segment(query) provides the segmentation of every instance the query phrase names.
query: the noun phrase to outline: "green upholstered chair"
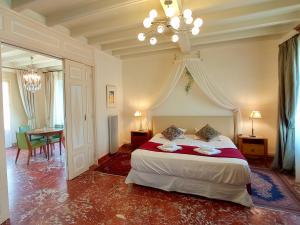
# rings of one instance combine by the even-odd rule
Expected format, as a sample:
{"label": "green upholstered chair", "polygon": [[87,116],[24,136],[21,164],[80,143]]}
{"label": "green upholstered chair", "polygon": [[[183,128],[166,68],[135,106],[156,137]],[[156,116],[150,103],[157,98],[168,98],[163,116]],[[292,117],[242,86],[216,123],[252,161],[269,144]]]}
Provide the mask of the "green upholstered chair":
{"label": "green upholstered chair", "polygon": [[[22,133],[26,133],[26,132],[31,130],[29,126],[27,125],[21,125],[19,128],[19,132]],[[44,137],[42,136],[36,135],[32,135],[30,139],[32,141],[42,141]]]}
{"label": "green upholstered chair", "polygon": [[[57,143],[59,143],[60,145],[60,156],[61,154],[61,144],[65,145],[64,144],[63,140],[60,140],[64,138],[62,137],[58,134],[56,135],[51,136],[50,141],[49,139],[49,144],[51,144],[52,148],[54,148],[54,144]],[[64,129],[64,125],[55,124],[54,127],[56,129]]]}
{"label": "green upholstered chair", "polygon": [[33,141],[29,141],[28,137],[25,132],[18,132],[16,133],[17,145],[17,153],[15,162],[16,164],[21,150],[28,150],[28,154],[27,165],[29,165],[30,158],[32,155],[32,153],[33,151],[35,155],[35,149],[38,148],[43,149],[47,157],[47,155],[45,145],[46,147],[46,142],[38,140]]}

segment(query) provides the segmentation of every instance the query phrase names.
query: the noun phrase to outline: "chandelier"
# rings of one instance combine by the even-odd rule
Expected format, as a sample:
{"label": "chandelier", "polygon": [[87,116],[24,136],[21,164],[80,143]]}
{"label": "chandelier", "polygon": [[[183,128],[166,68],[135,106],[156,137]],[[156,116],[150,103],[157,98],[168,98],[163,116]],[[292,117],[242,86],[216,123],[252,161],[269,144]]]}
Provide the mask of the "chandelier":
{"label": "chandelier", "polygon": [[164,3],[166,7],[165,12],[166,16],[162,18],[157,18],[158,14],[154,8],[149,12],[149,16],[144,19],[143,24],[146,29],[153,28],[149,31],[144,33],[138,33],[138,40],[142,42],[149,38],[149,43],[152,45],[156,45],[158,41],[157,35],[171,35],[171,39],[173,43],[179,42],[180,34],[189,33],[189,32],[193,35],[198,35],[200,31],[200,28],[203,24],[203,19],[199,18],[194,19],[192,16],[192,12],[190,9],[186,9],[182,12],[177,13],[180,15],[176,15],[176,11],[172,6],[173,0],[165,0]]}
{"label": "chandelier", "polygon": [[24,86],[25,87],[27,91],[34,93],[39,90],[41,89],[41,76],[36,73],[33,66],[33,57],[31,57],[31,65],[28,70],[23,76]]}

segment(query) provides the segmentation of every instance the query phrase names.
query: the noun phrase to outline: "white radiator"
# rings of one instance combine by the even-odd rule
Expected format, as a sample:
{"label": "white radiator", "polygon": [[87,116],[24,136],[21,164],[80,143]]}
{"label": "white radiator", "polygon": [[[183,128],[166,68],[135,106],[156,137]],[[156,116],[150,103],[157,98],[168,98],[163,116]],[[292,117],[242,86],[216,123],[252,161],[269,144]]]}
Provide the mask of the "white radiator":
{"label": "white radiator", "polygon": [[109,153],[112,154],[117,152],[119,147],[118,139],[118,116],[116,115],[114,116],[109,116],[108,119],[108,123],[109,141]]}

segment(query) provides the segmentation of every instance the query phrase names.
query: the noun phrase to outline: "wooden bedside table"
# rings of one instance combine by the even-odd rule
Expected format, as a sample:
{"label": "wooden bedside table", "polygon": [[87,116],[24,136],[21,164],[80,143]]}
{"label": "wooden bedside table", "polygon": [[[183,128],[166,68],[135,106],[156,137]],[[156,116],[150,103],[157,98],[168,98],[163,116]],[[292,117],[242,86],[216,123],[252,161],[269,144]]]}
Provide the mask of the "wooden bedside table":
{"label": "wooden bedside table", "polygon": [[138,148],[140,146],[145,143],[152,138],[152,131],[150,130],[145,130],[141,131],[131,131],[131,144],[134,149]]}
{"label": "wooden bedside table", "polygon": [[267,138],[259,137],[239,136],[238,137],[238,147],[245,157],[262,158],[264,158],[264,162],[267,163],[268,149],[268,140]]}

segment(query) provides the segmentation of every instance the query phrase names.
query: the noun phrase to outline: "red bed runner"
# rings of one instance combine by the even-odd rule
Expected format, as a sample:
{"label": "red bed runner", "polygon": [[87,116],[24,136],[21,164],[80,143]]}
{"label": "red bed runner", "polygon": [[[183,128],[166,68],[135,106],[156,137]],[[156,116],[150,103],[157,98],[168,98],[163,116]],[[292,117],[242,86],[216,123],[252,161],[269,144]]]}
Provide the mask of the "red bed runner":
{"label": "red bed runner", "polygon": [[194,148],[198,148],[197,146],[193,146],[181,145],[182,149],[172,152],[163,151],[157,148],[158,146],[163,145],[158,143],[152,142],[148,142],[139,147],[139,149],[147,150],[156,152],[173,153],[183,154],[196,155],[210,157],[232,158],[234,158],[246,160],[239,150],[232,148],[218,148],[221,152],[221,153],[214,155],[208,155],[199,153],[193,150]]}

